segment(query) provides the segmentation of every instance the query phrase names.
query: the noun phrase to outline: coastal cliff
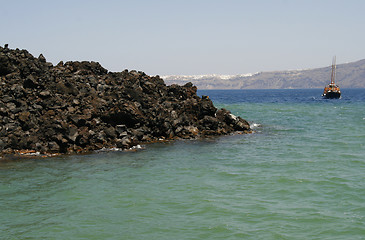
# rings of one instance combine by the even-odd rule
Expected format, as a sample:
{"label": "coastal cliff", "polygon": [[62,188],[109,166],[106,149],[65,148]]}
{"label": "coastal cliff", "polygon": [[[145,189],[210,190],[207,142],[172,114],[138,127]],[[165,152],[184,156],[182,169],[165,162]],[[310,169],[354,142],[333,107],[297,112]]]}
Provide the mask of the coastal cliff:
{"label": "coastal cliff", "polygon": [[159,76],[149,76],[142,72],[124,70],[120,72],[109,72],[98,63],[90,61],[58,63],[55,67],[41,54],[37,59],[26,50],[10,49],[6,46],[0,48],[0,155],[18,153],[32,153],[43,154],[88,152],[96,150],[113,148],[124,149],[129,149],[139,144],[165,140],[182,139],[194,139],[227,134],[235,132],[250,132],[250,124],[245,120],[231,114],[228,110],[215,108],[209,97],[197,97],[197,88],[190,83],[181,86],[174,84],[168,87]]}
{"label": "coastal cliff", "polygon": [[[183,84],[190,81],[200,89],[297,89],[318,88],[322,89],[329,81],[331,74],[331,66],[327,67],[299,70],[292,70],[265,72],[260,72],[253,74],[223,75],[214,74],[206,75],[176,75],[162,76],[167,84]],[[337,64],[336,69],[336,82],[343,88],[365,88],[365,59],[354,62],[341,64]]]}

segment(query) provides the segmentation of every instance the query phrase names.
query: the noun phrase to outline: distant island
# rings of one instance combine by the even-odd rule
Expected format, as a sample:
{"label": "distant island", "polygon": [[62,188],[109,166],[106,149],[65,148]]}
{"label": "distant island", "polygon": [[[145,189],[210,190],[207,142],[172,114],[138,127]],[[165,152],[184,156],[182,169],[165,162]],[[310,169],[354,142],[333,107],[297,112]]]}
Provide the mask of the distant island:
{"label": "distant island", "polygon": [[195,139],[228,134],[236,132],[246,133],[250,131],[250,126],[248,122],[240,117],[232,114],[228,110],[215,108],[211,100],[206,96],[198,97],[197,92],[197,87],[190,83],[186,83],[182,86],[174,84],[169,86],[158,76],[149,76],[142,72],[125,70],[121,72],[110,72],[101,66],[98,62],[86,61],[78,61],[60,62],[55,66],[51,63],[47,62],[45,57],[41,54],[36,58],[26,50],[11,49],[6,45],[0,49],[0,157],[27,155],[42,155],[46,156],[63,153],[81,153],[104,149],[115,149],[119,150],[130,149],[140,144],[177,139]]}
{"label": "distant island", "polygon": [[[230,75],[218,75],[214,74],[208,75],[175,75],[161,76],[167,84],[183,84],[190,81],[200,89],[292,89],[315,88],[323,88],[329,81],[331,74],[331,66],[321,68],[301,70],[263,72],[252,74]],[[336,76],[336,83],[340,85],[343,88],[365,88],[365,59],[359,61],[337,65]]]}

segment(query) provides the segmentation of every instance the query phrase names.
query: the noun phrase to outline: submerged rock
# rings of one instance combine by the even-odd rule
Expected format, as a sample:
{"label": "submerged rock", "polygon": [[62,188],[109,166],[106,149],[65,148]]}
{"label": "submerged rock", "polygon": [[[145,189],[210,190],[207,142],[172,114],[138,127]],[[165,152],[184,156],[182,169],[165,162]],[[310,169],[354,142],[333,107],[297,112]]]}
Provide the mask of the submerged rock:
{"label": "submerged rock", "polygon": [[246,132],[250,131],[250,126],[247,121],[231,114],[228,110],[215,108],[211,100],[205,96],[201,99],[196,93],[198,89],[189,82],[183,86],[175,85],[167,86],[159,76],[151,77],[142,72],[124,70],[120,72],[109,72],[96,62],[61,62],[55,66],[47,62],[42,53],[37,59],[25,50],[4,48],[0,47],[0,154],[20,152],[61,153],[86,152],[108,148],[128,149],[141,143],[155,142],[161,140],[198,138],[232,133],[236,131]]}

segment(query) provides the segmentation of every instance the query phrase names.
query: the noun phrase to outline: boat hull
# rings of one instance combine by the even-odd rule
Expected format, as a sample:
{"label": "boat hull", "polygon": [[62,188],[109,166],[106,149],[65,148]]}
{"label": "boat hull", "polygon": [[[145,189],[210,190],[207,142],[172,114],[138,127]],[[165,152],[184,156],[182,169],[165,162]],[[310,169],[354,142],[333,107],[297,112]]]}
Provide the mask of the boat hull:
{"label": "boat hull", "polygon": [[339,92],[326,92],[328,93],[324,93],[322,96],[327,99],[337,99],[341,97],[341,93]]}

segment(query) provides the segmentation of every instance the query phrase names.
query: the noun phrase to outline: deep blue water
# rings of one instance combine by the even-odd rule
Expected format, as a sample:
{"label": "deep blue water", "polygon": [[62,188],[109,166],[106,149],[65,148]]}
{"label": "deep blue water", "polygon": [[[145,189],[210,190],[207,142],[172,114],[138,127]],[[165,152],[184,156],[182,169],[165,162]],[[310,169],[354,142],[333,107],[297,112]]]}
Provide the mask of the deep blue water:
{"label": "deep blue water", "polygon": [[237,103],[305,103],[309,103],[318,101],[331,102],[335,102],[337,101],[350,103],[353,102],[365,102],[365,89],[341,89],[342,95],[341,99],[324,99],[320,96],[323,92],[323,89],[271,89],[266,89],[264,90],[199,90],[198,93],[200,95],[209,95],[212,100],[216,103],[232,104]]}
{"label": "deep blue water", "polygon": [[343,98],[335,100],[321,99],[322,89],[303,90],[199,90],[200,95],[209,95],[218,108],[223,107],[248,120],[252,125],[255,133],[246,135],[234,135],[199,141],[181,141],[149,145],[143,150],[135,152],[104,152],[87,155],[66,156],[44,159],[21,160],[0,163],[0,239],[212,239],[365,239],[365,89],[342,89]]}

